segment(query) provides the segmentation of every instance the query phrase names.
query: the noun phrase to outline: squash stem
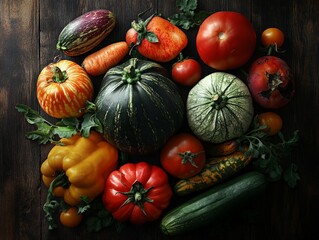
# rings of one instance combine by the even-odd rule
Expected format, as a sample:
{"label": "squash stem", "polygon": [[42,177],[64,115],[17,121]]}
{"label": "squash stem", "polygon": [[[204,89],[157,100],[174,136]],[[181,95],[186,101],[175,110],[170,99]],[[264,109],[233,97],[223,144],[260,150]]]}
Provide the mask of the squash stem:
{"label": "squash stem", "polygon": [[56,66],[52,68],[52,70],[53,74],[54,74],[52,78],[54,82],[58,83],[62,83],[66,81],[68,78],[67,73],[66,75],[66,71],[60,71],[62,70],[58,67]]}
{"label": "squash stem", "polygon": [[136,82],[140,80],[141,76],[139,69],[136,69],[136,63],[137,59],[131,59],[130,64],[123,69],[124,71],[123,70],[122,80],[127,83],[131,84],[135,84]]}
{"label": "squash stem", "polygon": [[226,105],[227,101],[228,98],[225,96],[217,94],[213,95],[212,98],[213,102],[212,107],[216,109],[220,109],[224,107]]}

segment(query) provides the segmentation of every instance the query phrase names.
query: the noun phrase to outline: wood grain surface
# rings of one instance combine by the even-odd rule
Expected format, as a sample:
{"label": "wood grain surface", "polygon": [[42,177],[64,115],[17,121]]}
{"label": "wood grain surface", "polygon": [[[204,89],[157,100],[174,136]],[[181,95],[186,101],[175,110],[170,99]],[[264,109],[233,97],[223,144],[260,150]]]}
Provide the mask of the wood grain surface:
{"label": "wood grain surface", "polygon": [[[231,10],[243,13],[250,19],[257,33],[258,39],[262,31],[266,28],[275,26],[283,30],[286,36],[284,47],[287,51],[281,56],[290,65],[296,81],[296,93],[291,103],[279,111],[284,120],[284,133],[290,133],[296,129],[300,130],[300,142],[290,157],[282,160],[285,165],[291,160],[298,165],[301,179],[293,190],[281,181],[272,183],[263,198],[253,203],[242,212],[222,221],[220,225],[207,227],[183,236],[168,238],[161,233],[158,221],[140,226],[128,226],[121,234],[114,228],[105,229],[97,233],[89,233],[83,225],[74,229],[59,228],[50,232],[42,210],[47,191],[42,182],[39,169],[51,146],[41,146],[25,138],[25,133],[33,129],[15,109],[16,104],[22,103],[40,111],[37,101],[35,88],[37,77],[42,68],[51,62],[58,56],[81,63],[85,55],[71,58],[64,55],[55,48],[59,33],[68,22],[87,11],[102,8],[112,10],[116,15],[116,28],[96,49],[113,42],[123,40],[132,21],[137,18],[137,14],[149,8],[167,18],[178,11],[174,0],[161,1],[157,0],[38,0],[0,0],[0,240],[77,239],[196,239],[199,235],[203,239],[242,239],[275,240],[319,239],[318,223],[319,219],[319,164],[318,157],[319,153],[318,128],[319,116],[316,111],[319,110],[319,73],[318,69],[319,57],[319,22],[318,18],[319,2],[315,0],[270,0],[266,1],[252,0],[199,0],[198,9],[209,11]],[[198,58],[195,45],[196,28],[186,32],[190,41],[185,51],[186,55]],[[205,75],[213,71],[209,67],[203,66]],[[93,78],[94,84],[98,88],[101,78]],[[178,204],[184,200],[178,199],[173,201],[172,207]]]}

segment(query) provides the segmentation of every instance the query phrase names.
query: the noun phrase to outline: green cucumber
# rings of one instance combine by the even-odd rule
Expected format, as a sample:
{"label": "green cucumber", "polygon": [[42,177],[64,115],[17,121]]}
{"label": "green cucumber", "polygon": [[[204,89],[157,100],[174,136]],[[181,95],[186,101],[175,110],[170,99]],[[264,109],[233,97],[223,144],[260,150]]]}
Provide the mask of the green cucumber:
{"label": "green cucumber", "polygon": [[59,51],[60,50],[69,56],[77,56],[85,53],[91,50],[95,47],[107,36],[111,33],[115,26],[115,16],[111,11],[103,9],[98,9],[87,12],[68,23],[63,29],[60,34],[58,40],[56,47]]}
{"label": "green cucumber", "polygon": [[173,236],[183,234],[215,222],[225,217],[241,207],[253,197],[257,196],[263,192],[267,182],[265,176],[258,172],[247,172],[247,173],[240,175],[212,188],[201,194],[187,201],[181,205],[173,209],[164,216],[161,221],[160,228],[164,234]]}

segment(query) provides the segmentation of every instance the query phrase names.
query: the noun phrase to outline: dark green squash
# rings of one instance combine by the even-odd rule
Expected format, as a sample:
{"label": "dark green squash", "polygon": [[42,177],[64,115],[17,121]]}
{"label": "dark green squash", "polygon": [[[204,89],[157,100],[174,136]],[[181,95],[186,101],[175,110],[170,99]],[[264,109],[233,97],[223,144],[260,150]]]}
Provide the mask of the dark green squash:
{"label": "dark green squash", "polygon": [[96,113],[97,117],[103,125],[103,134],[106,140],[113,144],[120,150],[127,153],[143,155],[153,153],[159,149],[167,140],[172,135],[182,126],[185,109],[184,103],[176,85],[170,79],[165,76],[166,71],[160,64],[150,61],[140,60],[136,58],[132,58],[126,62],[109,70],[105,75],[95,102],[97,108]]}

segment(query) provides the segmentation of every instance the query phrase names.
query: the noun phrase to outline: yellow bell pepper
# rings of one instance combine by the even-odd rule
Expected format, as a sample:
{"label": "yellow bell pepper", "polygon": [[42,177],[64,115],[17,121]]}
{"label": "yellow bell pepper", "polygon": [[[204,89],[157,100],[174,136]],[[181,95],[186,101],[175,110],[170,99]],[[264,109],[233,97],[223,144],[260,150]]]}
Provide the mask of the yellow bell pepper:
{"label": "yellow bell pepper", "polygon": [[53,180],[55,186],[51,187],[55,196],[59,197],[63,197],[65,202],[73,207],[81,202],[81,197],[86,197],[90,201],[91,201],[103,192],[106,177],[110,174],[110,172],[116,169],[118,162],[118,152],[116,148],[104,140],[102,136],[96,132],[92,132],[88,138],[83,137],[79,135],[72,136],[71,138],[65,138],[61,139],[62,145],[55,145],[50,151],[46,160],[42,163],[41,167],[42,179],[45,185],[49,188]]}

